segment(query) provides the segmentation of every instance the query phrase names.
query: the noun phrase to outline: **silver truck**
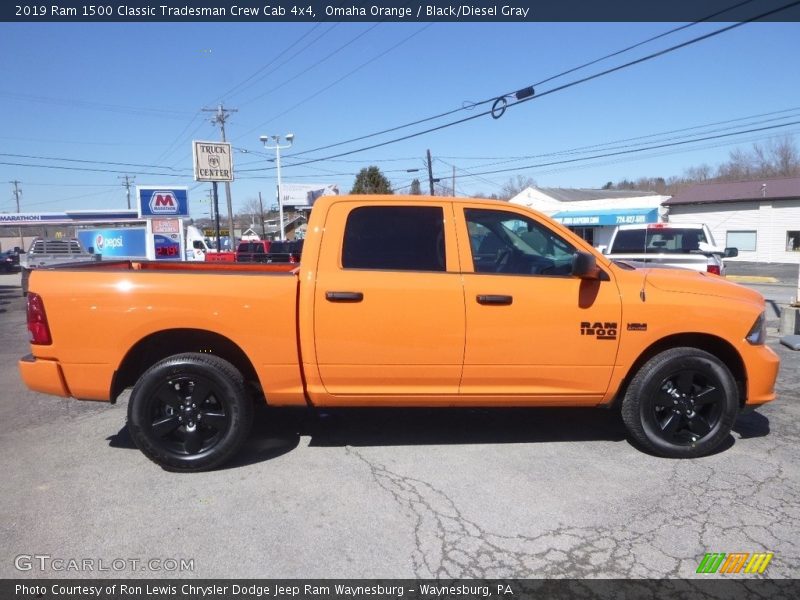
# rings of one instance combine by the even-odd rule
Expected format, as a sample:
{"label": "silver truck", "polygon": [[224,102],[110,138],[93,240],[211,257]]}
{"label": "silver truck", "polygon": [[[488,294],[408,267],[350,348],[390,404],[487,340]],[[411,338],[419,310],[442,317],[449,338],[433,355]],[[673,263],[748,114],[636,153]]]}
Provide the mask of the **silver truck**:
{"label": "silver truck", "polygon": [[710,230],[705,224],[690,224],[654,223],[652,224],[620,225],[614,232],[608,247],[602,251],[611,259],[639,263],[644,263],[648,266],[659,266],[683,268],[725,276],[725,258],[738,256],[738,248],[717,248]]}
{"label": "silver truck", "polygon": [[102,255],[84,250],[78,239],[63,239],[35,238],[26,254],[20,256],[21,280],[23,295],[27,295],[30,272],[34,269],[39,268],[101,260]]}

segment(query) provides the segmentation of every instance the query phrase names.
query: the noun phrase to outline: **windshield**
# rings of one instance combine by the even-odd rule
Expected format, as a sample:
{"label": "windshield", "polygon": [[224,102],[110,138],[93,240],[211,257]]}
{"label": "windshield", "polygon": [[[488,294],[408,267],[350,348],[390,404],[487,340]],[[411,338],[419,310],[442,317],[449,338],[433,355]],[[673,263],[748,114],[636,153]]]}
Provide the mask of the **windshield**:
{"label": "windshield", "polygon": [[699,243],[708,243],[702,229],[694,228],[665,228],[631,229],[623,229],[619,230],[608,253],[613,254],[671,253],[686,253],[699,250]]}

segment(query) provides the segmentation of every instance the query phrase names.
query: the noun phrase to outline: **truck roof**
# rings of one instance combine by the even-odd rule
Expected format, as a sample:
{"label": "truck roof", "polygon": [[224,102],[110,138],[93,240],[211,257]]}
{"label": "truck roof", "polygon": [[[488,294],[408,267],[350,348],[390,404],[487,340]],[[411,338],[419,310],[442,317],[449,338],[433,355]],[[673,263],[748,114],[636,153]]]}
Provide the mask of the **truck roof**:
{"label": "truck roof", "polygon": [[665,223],[652,223],[636,224],[618,225],[616,229],[623,230],[661,229],[669,228],[682,229],[703,229],[704,225],[701,223],[671,223],[667,222]]}

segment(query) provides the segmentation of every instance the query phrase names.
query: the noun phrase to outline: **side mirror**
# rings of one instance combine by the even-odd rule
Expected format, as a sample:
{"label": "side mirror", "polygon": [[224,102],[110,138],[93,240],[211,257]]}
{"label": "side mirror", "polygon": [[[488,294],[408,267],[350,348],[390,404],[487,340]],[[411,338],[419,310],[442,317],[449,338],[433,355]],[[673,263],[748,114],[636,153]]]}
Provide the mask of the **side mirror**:
{"label": "side mirror", "polygon": [[607,253],[608,247],[604,245],[600,245],[596,247],[599,252],[605,255]]}
{"label": "side mirror", "polygon": [[595,255],[582,251],[577,251],[573,254],[572,263],[572,269],[571,274],[582,279],[603,280],[608,278],[602,276],[606,274],[597,267]]}
{"label": "side mirror", "polygon": [[738,255],[738,248],[734,247],[728,247],[724,249],[723,257],[728,258],[737,257]]}

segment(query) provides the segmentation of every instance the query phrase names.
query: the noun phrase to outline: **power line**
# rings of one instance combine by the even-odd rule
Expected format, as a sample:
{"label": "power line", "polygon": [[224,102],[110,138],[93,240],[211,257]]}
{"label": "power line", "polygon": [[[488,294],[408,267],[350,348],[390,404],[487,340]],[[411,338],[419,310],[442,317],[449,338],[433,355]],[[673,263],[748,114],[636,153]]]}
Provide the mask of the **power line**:
{"label": "power line", "polygon": [[631,149],[563,160],[511,168],[486,171],[473,174],[476,175],[485,175],[510,172],[527,169],[532,169],[556,165],[565,164],[596,159],[642,152],[656,149],[672,147],[698,142],[724,138],[743,134],[777,129],[780,128],[800,124],[800,120],[788,123],[761,127],[739,132],[733,132],[703,137],[690,140],[685,140],[659,144],[642,148]]}
{"label": "power line", "polygon": [[[237,138],[235,139],[240,139],[250,134],[272,121],[296,109],[307,102],[319,96],[319,94],[333,87],[345,79],[351,76],[365,67],[381,58],[398,47],[406,43],[414,37],[433,25],[435,23],[429,23],[385,50],[381,53],[371,58],[335,80],[326,86],[318,89],[304,99],[299,101],[287,109],[252,128]],[[291,156],[296,156],[303,153],[299,153]]]}
{"label": "power line", "polygon": [[[518,106],[522,104],[575,86],[610,74],[635,65],[645,62],[691,45],[711,38],[757,20],[762,19],[800,4],[800,0],[791,3],[756,16],[744,21],[733,24],[628,62],[562,85],[539,94],[522,98],[507,106],[503,106],[499,116],[495,106],[490,110],[441,125],[386,141],[357,149],[328,156],[311,159],[293,165],[300,166],[353,154],[407,140],[473,120],[491,114],[498,119],[506,109]],[[504,96],[499,96],[497,100],[504,98]]]}
{"label": "power line", "polygon": [[[270,61],[261,67],[252,74],[220,96],[219,99],[225,98],[249,88],[262,79],[310,48],[315,43],[326,36],[329,32],[342,23],[336,23],[320,34],[318,37],[302,47],[302,49],[271,70],[259,77],[259,75],[315,31],[319,27],[324,23],[318,22],[308,31],[288,46]],[[253,82],[247,85],[249,81]]]}
{"label": "power line", "polygon": [[69,100],[4,91],[0,91],[0,95],[28,102],[34,102],[71,107],[80,108],[96,111],[103,111],[142,116],[158,117],[178,119],[184,118],[187,113],[181,111],[153,108],[118,105],[114,105],[80,100]]}
{"label": "power line", "polygon": [[[744,1],[717,12],[695,22],[677,27],[601,57],[561,72],[555,75],[548,77],[529,86],[534,88],[538,86],[627,52],[656,40],[693,26],[750,3],[755,0],[744,0]],[[290,156],[300,156],[370,138],[434,120],[466,110],[471,110],[476,107],[495,101],[498,97],[494,96],[490,98],[476,102],[471,102],[464,106],[428,117],[386,129],[377,132],[322,146],[293,154]],[[499,97],[508,97],[516,93],[509,92]]]}
{"label": "power line", "polygon": [[[651,138],[666,135],[721,125],[785,113],[800,111],[799,107],[785,109],[719,121],[653,133],[595,144],[577,147],[561,151],[533,155],[489,157],[485,156],[446,156],[438,158],[453,160],[481,160],[504,161],[509,162],[554,155],[574,153],[580,151],[601,148],[615,144]],[[797,115],[787,115],[780,118],[791,118]],[[502,163],[489,163],[493,165]]]}
{"label": "power line", "polygon": [[100,164],[116,166],[123,166],[161,169],[175,171],[189,171],[192,169],[174,169],[170,167],[163,167],[158,165],[105,161],[57,157],[37,155],[31,155],[7,153],[0,153],[0,156],[16,158],[23,158],[37,160],[52,160],[66,162],[71,162],[89,164]]}
{"label": "power line", "polygon": [[[0,165],[36,168],[54,169],[72,171],[92,172],[103,173],[119,173],[124,174],[130,171],[128,170],[102,169],[95,168],[72,167],[57,165],[32,164],[26,163],[20,163],[4,161],[0,161]],[[135,173],[138,175],[150,175],[162,177],[178,177],[185,178],[187,175],[166,173],[158,173],[141,171]]]}
{"label": "power line", "polygon": [[357,35],[353,38],[303,70],[273,88],[239,104],[242,105],[250,104],[270,94],[275,92],[296,79],[330,59],[346,48],[351,45],[377,27],[382,24],[378,22]]}

